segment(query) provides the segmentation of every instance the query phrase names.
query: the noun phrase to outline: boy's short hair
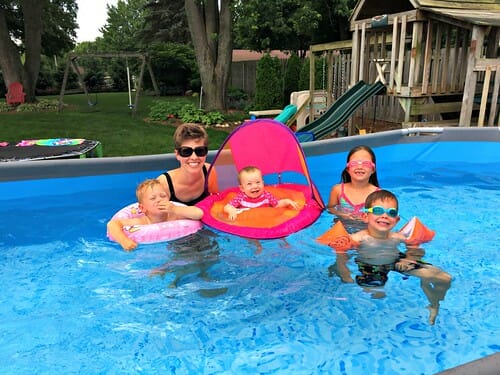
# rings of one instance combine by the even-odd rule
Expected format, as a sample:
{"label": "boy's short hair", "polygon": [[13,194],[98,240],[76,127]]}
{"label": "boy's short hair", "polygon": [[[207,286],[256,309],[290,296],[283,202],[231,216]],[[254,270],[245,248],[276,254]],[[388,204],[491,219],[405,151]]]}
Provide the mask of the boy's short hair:
{"label": "boy's short hair", "polygon": [[241,175],[244,173],[248,173],[257,172],[261,173],[261,171],[258,167],[254,166],[245,166],[247,167],[243,167],[238,173],[238,180],[241,184]]}
{"label": "boy's short hair", "polygon": [[180,124],[176,129],[173,136],[175,149],[181,147],[185,140],[203,140],[205,146],[207,146],[208,140],[208,135],[206,131],[202,126],[195,124]]}
{"label": "boy's short hair", "polygon": [[391,192],[390,191],[381,189],[382,190],[377,190],[368,195],[365,201],[365,208],[371,208],[374,202],[378,200],[384,201],[387,200],[394,200],[396,203],[396,210],[398,207],[398,200],[396,196]]}
{"label": "boy's short hair", "polygon": [[161,184],[158,180],[154,179],[147,179],[140,183],[136,189],[136,193],[137,201],[142,204],[143,197],[145,192],[149,189],[151,189],[157,185],[161,185]]}

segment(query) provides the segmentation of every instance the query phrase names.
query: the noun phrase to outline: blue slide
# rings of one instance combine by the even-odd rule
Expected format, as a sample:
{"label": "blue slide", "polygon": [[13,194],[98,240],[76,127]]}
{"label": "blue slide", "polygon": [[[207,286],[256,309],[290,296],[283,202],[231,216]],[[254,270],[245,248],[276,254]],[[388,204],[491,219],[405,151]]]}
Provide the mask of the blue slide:
{"label": "blue slide", "polygon": [[292,104],[288,104],[282,111],[279,115],[274,118],[274,120],[278,121],[284,124],[297,112],[297,106],[296,106]]}
{"label": "blue slide", "polygon": [[298,131],[296,135],[300,142],[305,142],[320,139],[331,133],[341,127],[348,119],[362,104],[375,95],[386,89],[382,82],[377,82],[373,84],[368,84],[363,81],[360,81],[341,96],[334,103],[321,117],[307,124]]}

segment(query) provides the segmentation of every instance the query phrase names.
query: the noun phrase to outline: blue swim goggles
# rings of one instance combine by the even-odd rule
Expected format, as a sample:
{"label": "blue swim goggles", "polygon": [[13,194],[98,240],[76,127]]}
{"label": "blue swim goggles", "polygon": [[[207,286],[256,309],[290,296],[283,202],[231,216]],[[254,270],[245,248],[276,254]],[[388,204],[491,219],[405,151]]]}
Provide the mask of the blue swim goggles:
{"label": "blue swim goggles", "polygon": [[367,213],[371,213],[378,216],[382,215],[385,213],[390,217],[395,219],[398,215],[398,209],[394,208],[390,208],[386,209],[380,206],[374,206],[374,207],[362,209],[361,211]]}

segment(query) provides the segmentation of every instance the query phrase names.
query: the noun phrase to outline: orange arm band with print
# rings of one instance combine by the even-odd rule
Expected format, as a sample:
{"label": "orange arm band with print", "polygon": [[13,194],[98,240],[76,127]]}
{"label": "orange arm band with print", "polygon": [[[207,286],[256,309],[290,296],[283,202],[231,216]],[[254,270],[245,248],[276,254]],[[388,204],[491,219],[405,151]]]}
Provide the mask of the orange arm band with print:
{"label": "orange arm band with print", "polygon": [[345,252],[357,246],[357,244],[351,237],[340,220],[335,225],[315,240],[318,242],[330,246],[338,252]]}
{"label": "orange arm band with print", "polygon": [[431,241],[434,237],[435,233],[434,231],[426,227],[417,217],[414,217],[400,229],[399,233],[403,234],[406,240],[404,241],[406,245],[419,245],[419,244]]}

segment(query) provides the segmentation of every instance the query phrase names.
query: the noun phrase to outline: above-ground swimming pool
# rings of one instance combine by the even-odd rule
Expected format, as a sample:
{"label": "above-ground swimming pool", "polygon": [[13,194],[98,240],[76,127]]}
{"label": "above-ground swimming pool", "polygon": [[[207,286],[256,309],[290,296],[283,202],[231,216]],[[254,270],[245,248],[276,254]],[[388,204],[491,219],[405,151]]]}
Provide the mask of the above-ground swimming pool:
{"label": "above-ground swimming pool", "polygon": [[[328,276],[328,268],[336,259],[330,249],[313,241],[331,226],[333,217],[325,211],[315,224],[282,240],[261,241],[262,251],[246,239],[207,229],[175,242],[142,245],[130,254],[106,238],[106,222],[120,208],[133,201],[136,183],[176,164],[172,155],[145,157],[48,161],[0,164],[0,197],[4,212],[2,220],[0,281],[4,289],[0,299],[0,360],[3,374],[110,373],[152,374],[279,374],[283,373],[304,374],[433,374],[498,352],[499,233],[498,218],[500,175],[499,128],[398,131],[316,142],[304,146],[311,174],[326,201],[331,186],[339,181],[348,150],[359,143],[372,146],[377,156],[379,182],[399,197],[402,224],[415,215],[437,232],[435,239],[426,245],[426,260],[453,275],[453,281],[434,326],[428,325],[427,303],[417,279],[390,272],[383,299],[375,299],[355,284],[342,284],[338,278]],[[352,258],[348,268],[357,272]]]}

